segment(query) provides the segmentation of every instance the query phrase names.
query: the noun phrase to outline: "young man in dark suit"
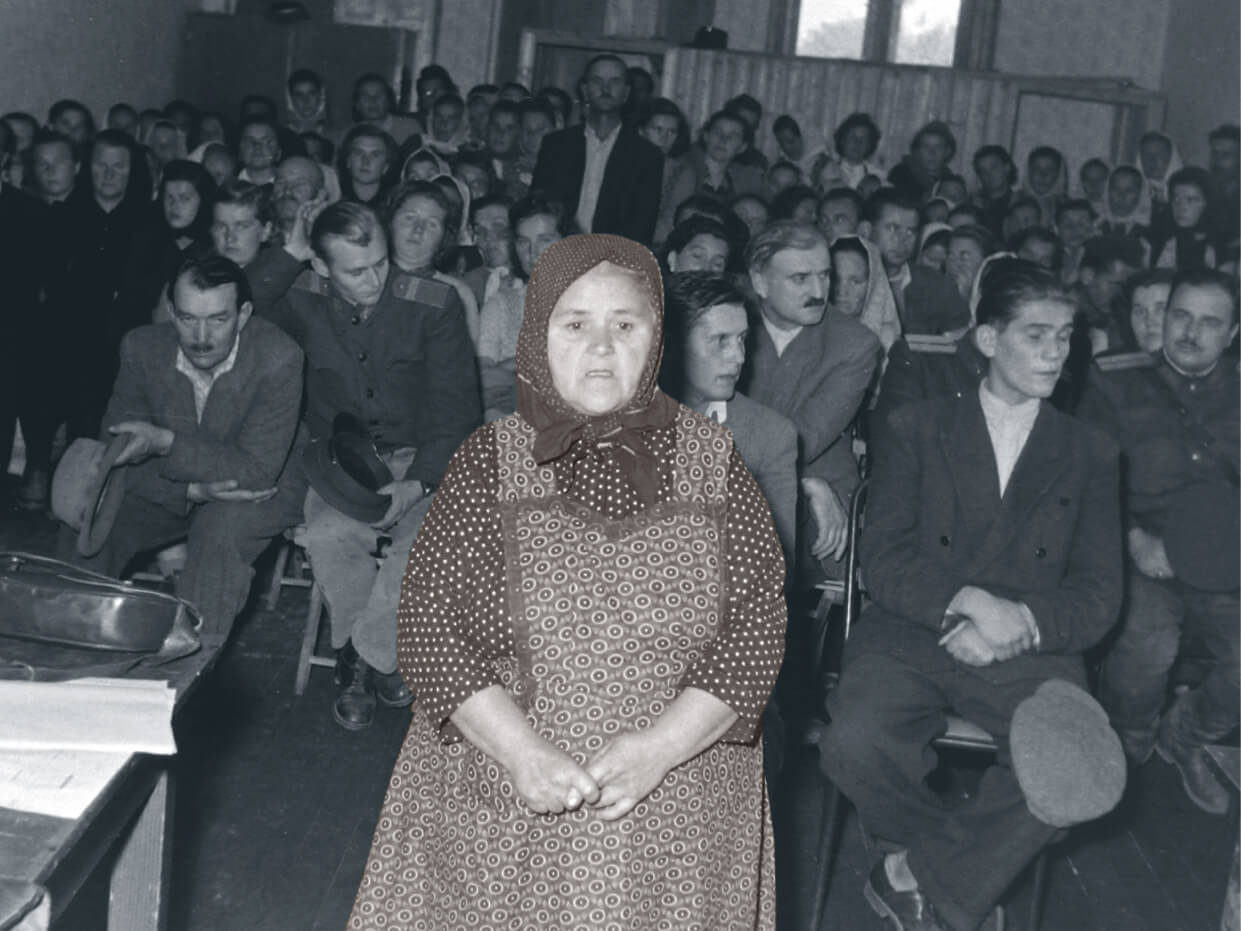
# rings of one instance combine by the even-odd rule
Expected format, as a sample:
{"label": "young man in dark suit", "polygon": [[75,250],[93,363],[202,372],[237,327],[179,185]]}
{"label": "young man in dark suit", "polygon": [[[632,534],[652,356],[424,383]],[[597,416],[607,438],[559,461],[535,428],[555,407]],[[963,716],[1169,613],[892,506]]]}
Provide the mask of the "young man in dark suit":
{"label": "young man in dark suit", "polygon": [[177,581],[177,593],[199,608],[206,632],[225,635],[248,597],[255,559],[276,535],[300,522],[306,486],[284,472],[297,434],[302,388],[303,354],[295,343],[271,323],[254,317],[245,272],[230,260],[215,256],[186,262],[171,285],[172,321],[135,328],[122,341],[119,373],[104,419],[104,438],[130,437],[116,463],[125,466],[125,499],[101,552],[87,559],[75,554],[69,534],[62,535],[61,551],[78,563],[117,577],[138,553],[187,539],[187,562]]}
{"label": "young man in dark suit", "polygon": [[[1060,413],[1047,403],[1067,358],[1075,308],[1053,273],[1015,259],[1004,275],[988,276],[978,310],[977,346],[988,361],[987,373],[974,391],[900,406],[879,428],[859,564],[871,599],[847,646],[841,680],[829,698],[831,724],[821,742],[824,768],[891,852],[871,872],[865,895],[875,911],[904,929],[974,931],[990,915],[1008,886],[1062,827],[1098,816],[1115,804],[1124,782],[1123,754],[1101,708],[1088,696],[1082,652],[1104,637],[1118,614],[1122,590],[1118,450],[1105,434]],[[1002,749],[970,799],[950,808],[924,781],[936,764],[930,743],[945,732],[948,708],[994,736]]]}
{"label": "young man in dark suit", "polygon": [[571,206],[582,231],[620,235],[647,245],[652,244],[662,188],[663,153],[622,123],[622,110],[628,95],[625,63],[613,54],[601,54],[589,61],[581,83],[586,106],[585,123],[552,133],[543,138],[530,189],[544,191],[549,198]]}

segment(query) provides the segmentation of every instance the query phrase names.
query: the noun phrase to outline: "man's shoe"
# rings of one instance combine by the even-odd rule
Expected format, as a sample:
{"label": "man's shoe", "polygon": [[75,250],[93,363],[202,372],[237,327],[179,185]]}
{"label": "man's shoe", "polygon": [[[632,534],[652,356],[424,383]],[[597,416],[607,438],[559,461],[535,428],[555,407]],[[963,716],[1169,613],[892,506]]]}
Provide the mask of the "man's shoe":
{"label": "man's shoe", "polygon": [[407,687],[399,670],[388,674],[374,673],[375,692],[378,700],[388,707],[397,708],[408,707],[414,701],[414,693]]}
{"label": "man's shoe", "polygon": [[886,871],[885,862],[881,859],[872,870],[864,889],[864,895],[871,908],[882,918],[889,920],[897,931],[951,931],[937,915],[933,906],[920,890],[898,891],[891,884]]}
{"label": "man's shoe", "polygon": [[1156,751],[1163,760],[1176,766],[1179,771],[1182,783],[1187,795],[1196,806],[1209,814],[1222,815],[1228,812],[1230,801],[1230,793],[1226,786],[1222,784],[1210,767],[1205,750],[1201,747],[1184,747],[1167,738],[1165,730],[1161,730],[1155,746]]}
{"label": "man's shoe", "polygon": [[373,724],[376,708],[376,698],[372,669],[357,653],[349,643],[338,654],[336,670],[339,691],[333,707],[333,716],[337,723],[348,730],[361,730],[369,727]]}

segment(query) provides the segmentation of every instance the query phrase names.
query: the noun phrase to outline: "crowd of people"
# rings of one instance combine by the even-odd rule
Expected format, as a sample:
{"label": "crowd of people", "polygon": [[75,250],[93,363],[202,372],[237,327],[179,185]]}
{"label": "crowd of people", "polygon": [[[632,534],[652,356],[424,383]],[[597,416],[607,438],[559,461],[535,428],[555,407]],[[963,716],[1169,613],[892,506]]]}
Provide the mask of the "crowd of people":
{"label": "crowd of people", "polygon": [[[5,492],[7,509],[44,512],[61,440],[124,438],[125,501],[100,552],[83,555],[66,527],[63,555],[119,577],[142,556],[185,541],[177,592],[198,606],[207,630],[226,635],[249,597],[255,559],[284,532],[306,550],[327,605],[337,662],[336,722],[360,731],[385,707],[417,705],[351,926],[380,926],[380,912],[489,927],[492,919],[592,925],[601,900],[652,923],[696,908],[710,927],[771,927],[769,824],[748,746],[811,717],[808,600],[843,573],[853,495],[870,480],[859,558],[868,598],[820,736],[825,770],[891,847],[866,882],[870,905],[902,928],[974,929],[993,919],[1006,887],[1059,831],[1114,806],[1125,770],[1158,755],[1179,768],[1188,796],[1207,812],[1226,812],[1229,800],[1202,751],[1238,726],[1238,583],[1234,554],[1241,419],[1237,355],[1241,131],[1230,123],[1209,134],[1209,166],[1183,165],[1174,139],[1153,129],[1140,138],[1135,165],[1090,158],[1075,174],[1059,149],[1041,144],[1020,164],[998,143],[959,159],[951,126],[928,122],[889,171],[875,160],[881,131],[865,112],[816,128],[775,115],[741,92],[695,132],[646,71],[601,53],[573,90],[482,84],[463,94],[439,65],[421,70],[411,113],[377,73],[356,80],[350,121],[328,113],[322,78],[305,68],[289,75],[284,106],[258,94],[242,100],[237,119],[177,100],[160,110],[113,104],[101,130],[80,102],[0,118],[0,275],[8,294],[0,328],[0,462],[8,463],[19,423],[26,469]],[[616,855],[617,836],[590,826],[589,808],[621,822],[641,805],[629,843],[645,850],[684,814],[713,855],[684,862],[679,885],[631,867],[578,901],[569,874]],[[951,707],[1011,744],[969,801],[951,810],[927,791],[928,751]],[[322,479],[349,433],[382,463],[381,505],[342,496]],[[565,850],[564,884],[540,895],[508,839],[538,837],[536,860]],[[1211,660],[1172,698],[1173,667],[1191,640]],[[454,832],[428,811],[446,799],[455,819],[492,814]],[[580,704],[594,690],[614,704],[611,726]],[[661,723],[668,732],[658,746],[618,739]],[[431,854],[405,850],[425,829],[439,846]],[[703,604],[711,629],[675,606]],[[461,863],[443,852],[479,843]]]}

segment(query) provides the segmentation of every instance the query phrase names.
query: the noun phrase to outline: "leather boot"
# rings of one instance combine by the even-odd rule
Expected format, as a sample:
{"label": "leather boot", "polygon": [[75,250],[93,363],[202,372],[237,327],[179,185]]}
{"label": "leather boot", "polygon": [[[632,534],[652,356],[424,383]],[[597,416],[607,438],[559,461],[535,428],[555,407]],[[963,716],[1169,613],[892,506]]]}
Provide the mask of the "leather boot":
{"label": "leather boot", "polygon": [[408,707],[414,701],[414,695],[405,682],[399,670],[386,674],[374,673],[375,690],[378,700],[388,707],[397,708]]}
{"label": "leather boot", "polygon": [[1228,813],[1231,796],[1228,789],[1215,774],[1208,759],[1202,741],[1195,732],[1192,720],[1191,697],[1194,693],[1185,693],[1178,698],[1164,717],[1157,738],[1155,749],[1163,760],[1176,766],[1179,771],[1186,794],[1195,805],[1207,813],[1220,815]]}
{"label": "leather boot", "polygon": [[333,716],[337,723],[348,730],[361,730],[373,725],[376,708],[376,698],[372,668],[359,656],[350,641],[337,653],[336,678],[339,689],[333,708]]}

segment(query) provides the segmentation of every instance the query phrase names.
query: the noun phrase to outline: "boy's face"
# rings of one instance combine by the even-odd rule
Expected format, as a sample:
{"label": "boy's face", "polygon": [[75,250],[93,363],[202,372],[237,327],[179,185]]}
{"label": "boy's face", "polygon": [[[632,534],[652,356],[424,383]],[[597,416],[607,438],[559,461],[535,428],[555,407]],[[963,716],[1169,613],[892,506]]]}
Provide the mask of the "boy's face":
{"label": "boy's face", "polygon": [[1142,169],[1145,177],[1155,179],[1161,179],[1165,176],[1171,157],[1171,148],[1165,139],[1150,139],[1140,145],[1139,154]]}
{"label": "boy's face", "polygon": [[1112,175],[1109,181],[1107,192],[1109,208],[1114,216],[1126,217],[1133,213],[1140,201],[1142,180],[1127,172]]}

